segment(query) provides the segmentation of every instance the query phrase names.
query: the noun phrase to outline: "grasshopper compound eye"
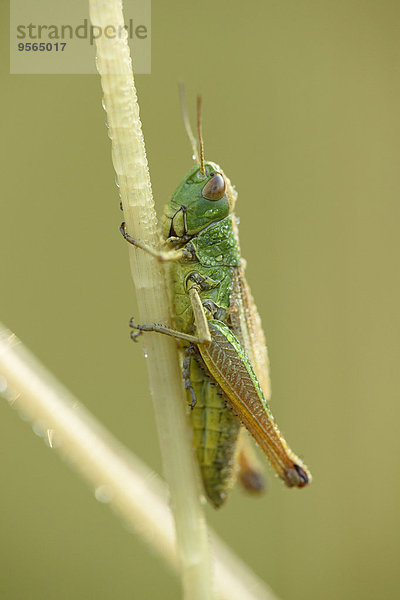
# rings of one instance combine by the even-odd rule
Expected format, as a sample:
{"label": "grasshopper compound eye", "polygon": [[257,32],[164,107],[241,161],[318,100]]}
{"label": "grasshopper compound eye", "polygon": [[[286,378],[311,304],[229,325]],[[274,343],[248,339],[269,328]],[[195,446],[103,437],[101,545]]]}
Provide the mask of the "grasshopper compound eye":
{"label": "grasshopper compound eye", "polygon": [[219,200],[225,195],[226,185],[224,177],[221,174],[217,173],[206,183],[202,189],[202,196],[206,199],[213,201]]}

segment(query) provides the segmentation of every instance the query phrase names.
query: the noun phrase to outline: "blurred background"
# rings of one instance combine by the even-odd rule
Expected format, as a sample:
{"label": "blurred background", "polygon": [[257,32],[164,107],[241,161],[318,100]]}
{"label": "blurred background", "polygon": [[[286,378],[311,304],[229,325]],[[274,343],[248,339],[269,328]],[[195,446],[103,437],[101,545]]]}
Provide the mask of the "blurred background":
{"label": "blurred background", "polygon": [[[152,74],[136,77],[153,188],[159,212],[192,163],[179,108],[177,81],[184,77],[193,120],[196,92],[203,93],[203,129],[207,158],[219,162],[237,188],[242,252],[248,262],[247,274],[267,333],[272,369],[272,408],[287,439],[308,464],[315,478],[310,489],[288,490],[269,471],[270,491],[261,499],[250,498],[237,489],[221,511],[205,508],[211,524],[283,600],[399,598],[399,392],[399,222],[400,78],[399,5],[396,1],[274,2],[152,2]],[[129,341],[128,320],[136,311],[126,248],[118,230],[121,219],[98,76],[17,76],[8,74],[8,7],[1,3],[2,188],[0,226],[0,318],[116,436],[160,474],[160,459],[142,349]],[[1,500],[0,525],[0,595],[7,599],[171,599],[179,597],[179,584],[162,563],[110,512],[4,401],[0,404]]]}

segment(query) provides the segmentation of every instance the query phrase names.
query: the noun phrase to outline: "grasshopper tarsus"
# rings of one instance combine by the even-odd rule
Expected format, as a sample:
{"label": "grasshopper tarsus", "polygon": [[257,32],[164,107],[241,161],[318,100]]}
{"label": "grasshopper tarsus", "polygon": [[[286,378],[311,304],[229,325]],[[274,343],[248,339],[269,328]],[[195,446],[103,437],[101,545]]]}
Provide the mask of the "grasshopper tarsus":
{"label": "grasshopper tarsus", "polygon": [[138,339],[139,337],[143,332],[139,330],[140,331],[131,331],[130,334],[131,339],[136,343],[138,342]]}
{"label": "grasshopper tarsus", "polygon": [[141,246],[138,241],[128,234],[126,230],[126,223],[122,222],[119,228],[120,231],[125,240],[136,247],[141,247]]}
{"label": "grasshopper tarsus", "polygon": [[145,331],[152,331],[154,327],[155,328],[160,327],[156,324],[152,325],[140,324],[136,324],[134,321],[134,317],[131,317],[130,321],[129,322],[129,326],[130,328],[138,330],[140,334],[144,332]]}
{"label": "grasshopper tarsus", "polygon": [[240,481],[242,485],[248,492],[256,494],[260,494],[265,491],[266,486],[264,478],[261,473],[252,470],[248,470],[240,473]]}
{"label": "grasshopper tarsus", "polygon": [[140,325],[136,325],[134,322],[134,318],[132,316],[129,322],[129,327],[130,327],[136,331],[130,331],[130,336],[132,340],[136,343],[138,340],[139,336],[143,334],[143,329]]}

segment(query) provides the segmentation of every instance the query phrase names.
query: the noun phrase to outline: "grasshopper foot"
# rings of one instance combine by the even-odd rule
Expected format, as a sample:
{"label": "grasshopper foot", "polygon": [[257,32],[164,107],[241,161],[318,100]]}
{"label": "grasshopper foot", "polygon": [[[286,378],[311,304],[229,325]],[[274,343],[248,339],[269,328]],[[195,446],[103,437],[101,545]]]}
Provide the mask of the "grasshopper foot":
{"label": "grasshopper foot", "polygon": [[133,317],[132,317],[129,322],[129,326],[133,329],[130,334],[131,339],[135,342],[137,342],[139,337],[143,333],[144,329],[141,325],[138,325],[134,323]]}
{"label": "grasshopper foot", "polygon": [[139,330],[140,331],[131,331],[130,336],[133,342],[134,340],[135,344],[137,342],[139,337],[143,332]]}
{"label": "grasshopper foot", "polygon": [[128,241],[130,240],[126,239],[129,237],[126,230],[126,223],[124,222],[122,222],[119,229],[123,237]]}

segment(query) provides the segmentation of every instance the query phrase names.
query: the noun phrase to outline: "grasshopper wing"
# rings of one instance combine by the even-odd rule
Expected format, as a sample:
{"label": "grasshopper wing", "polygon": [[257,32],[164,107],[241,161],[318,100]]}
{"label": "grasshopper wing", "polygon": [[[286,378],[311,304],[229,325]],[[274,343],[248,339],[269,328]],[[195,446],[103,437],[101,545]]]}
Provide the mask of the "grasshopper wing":
{"label": "grasshopper wing", "polygon": [[[233,282],[232,295],[230,305],[230,316],[233,330],[246,352],[252,364],[254,370],[263,392],[264,397],[269,400],[271,396],[271,391],[270,372],[268,355],[265,336],[263,330],[261,320],[245,277],[244,270],[244,264],[233,270]],[[240,247],[237,221],[233,213],[231,216],[233,231],[240,254]]]}
{"label": "grasshopper wing", "polygon": [[270,372],[268,355],[265,337],[262,326],[261,320],[255,304],[248,284],[245,278],[243,266],[234,270],[233,279],[232,299],[230,309],[230,313],[232,328],[245,350],[252,364],[254,370],[263,392],[265,398],[269,400],[271,396],[271,391]]}
{"label": "grasshopper wing", "polygon": [[[244,267],[234,268],[233,275],[233,282],[230,306],[230,319],[233,330],[250,360],[265,397],[269,401],[271,393],[269,370],[269,363],[265,338],[259,314],[255,305],[248,285],[244,275]],[[240,469],[239,479],[243,487],[249,491],[257,493],[265,489],[263,469],[246,436],[246,432],[242,431],[239,457]]]}
{"label": "grasshopper wing", "polygon": [[[244,273],[244,265],[233,269],[233,282],[230,306],[230,319],[233,330],[250,360],[265,398],[269,400],[271,396],[271,390],[269,362],[265,337],[260,318]],[[265,488],[263,470],[244,432],[242,432],[239,458],[240,464],[240,482],[248,491],[257,492]],[[232,225],[237,244],[239,248],[239,238],[237,224],[234,215],[232,215]]]}

